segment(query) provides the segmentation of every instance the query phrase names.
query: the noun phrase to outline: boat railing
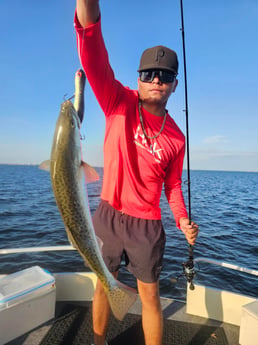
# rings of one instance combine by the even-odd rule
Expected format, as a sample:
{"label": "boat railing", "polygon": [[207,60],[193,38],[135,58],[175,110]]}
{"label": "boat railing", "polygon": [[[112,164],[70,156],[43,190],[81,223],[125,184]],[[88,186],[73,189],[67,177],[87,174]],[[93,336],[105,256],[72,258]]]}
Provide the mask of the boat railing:
{"label": "boat railing", "polygon": [[237,265],[230,263],[224,262],[217,260],[201,257],[200,258],[196,258],[193,263],[197,263],[202,262],[212,264],[234,270],[246,273],[253,275],[258,276],[258,270],[250,269],[245,267],[241,267]]}
{"label": "boat railing", "polygon": [[[0,249],[0,255],[12,254],[25,253],[39,252],[60,251],[72,251],[77,249],[72,246],[73,245],[62,245],[58,246],[49,246],[35,247],[13,248]],[[230,263],[212,259],[208,258],[200,257],[194,259],[194,263],[198,263],[200,262],[212,264],[219,266],[246,273],[256,276],[258,276],[258,270],[250,269],[245,267],[241,267],[237,265]]]}
{"label": "boat railing", "polygon": [[51,246],[33,247],[15,248],[0,249],[0,255],[11,254],[25,253],[40,252],[59,251],[67,251],[76,250],[73,246],[69,245],[64,245],[60,246]]}

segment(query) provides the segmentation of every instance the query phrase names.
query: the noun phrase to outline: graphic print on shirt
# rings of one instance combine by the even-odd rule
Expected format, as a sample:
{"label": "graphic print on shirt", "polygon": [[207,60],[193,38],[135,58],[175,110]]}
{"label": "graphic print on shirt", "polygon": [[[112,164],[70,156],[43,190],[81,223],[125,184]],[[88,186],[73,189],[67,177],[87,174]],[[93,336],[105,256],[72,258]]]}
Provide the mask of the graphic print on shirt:
{"label": "graphic print on shirt", "polygon": [[149,144],[142,130],[141,124],[139,124],[136,130],[134,137],[134,143],[138,146],[142,148],[148,152],[152,154],[156,162],[161,163],[162,158],[160,153],[164,150],[162,148],[158,148],[157,143],[158,142],[154,142],[154,144]]}

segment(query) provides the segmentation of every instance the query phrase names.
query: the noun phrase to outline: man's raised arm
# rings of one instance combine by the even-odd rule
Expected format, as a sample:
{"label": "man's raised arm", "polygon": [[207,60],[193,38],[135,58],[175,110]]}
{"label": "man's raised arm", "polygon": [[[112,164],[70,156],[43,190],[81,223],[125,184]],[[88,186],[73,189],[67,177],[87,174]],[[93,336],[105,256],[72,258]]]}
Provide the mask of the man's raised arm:
{"label": "man's raised arm", "polygon": [[77,0],[77,6],[76,4],[77,13],[77,17],[82,27],[86,27],[92,24],[96,23],[100,15],[99,0]]}

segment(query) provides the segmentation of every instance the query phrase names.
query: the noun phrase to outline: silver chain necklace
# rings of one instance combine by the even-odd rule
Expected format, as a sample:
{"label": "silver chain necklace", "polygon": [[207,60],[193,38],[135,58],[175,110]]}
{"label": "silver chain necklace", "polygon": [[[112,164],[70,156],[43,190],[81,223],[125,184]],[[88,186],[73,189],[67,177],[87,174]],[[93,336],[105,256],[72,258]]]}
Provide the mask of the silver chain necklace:
{"label": "silver chain necklace", "polygon": [[167,110],[165,110],[164,119],[160,130],[156,135],[152,136],[148,136],[146,131],[144,127],[143,119],[142,115],[141,108],[142,105],[140,99],[138,105],[139,112],[139,116],[142,129],[145,137],[149,139],[154,139],[158,137],[162,132],[165,126],[166,119],[167,115]]}

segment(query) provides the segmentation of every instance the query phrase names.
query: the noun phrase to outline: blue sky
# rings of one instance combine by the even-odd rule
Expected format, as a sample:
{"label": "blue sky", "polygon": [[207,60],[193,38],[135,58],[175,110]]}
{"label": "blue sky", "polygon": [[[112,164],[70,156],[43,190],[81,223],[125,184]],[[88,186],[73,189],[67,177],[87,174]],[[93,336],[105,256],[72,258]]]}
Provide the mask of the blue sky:
{"label": "blue sky", "polygon": [[[258,0],[232,0],[200,1],[184,0],[184,10],[188,87],[191,169],[258,171],[258,47],[257,43],[258,23]],[[0,0],[0,42],[1,46],[0,63],[0,121],[0,163],[37,164],[48,158],[50,154],[55,124],[64,95],[71,96],[74,91],[74,75],[80,65],[77,53],[73,20],[75,0],[48,0],[42,1],[22,0]],[[170,113],[185,133],[184,92],[180,0],[146,1],[100,0],[103,32],[111,63],[117,78],[124,84],[132,88],[137,88],[137,70],[141,54],[144,49],[162,43],[177,51],[180,63],[178,88],[169,100],[168,107]],[[82,128],[85,139],[82,143],[85,161],[97,167],[102,164],[102,147],[104,132],[104,117],[88,85],[85,94],[86,99],[85,116]]]}

